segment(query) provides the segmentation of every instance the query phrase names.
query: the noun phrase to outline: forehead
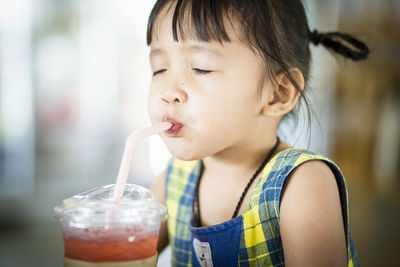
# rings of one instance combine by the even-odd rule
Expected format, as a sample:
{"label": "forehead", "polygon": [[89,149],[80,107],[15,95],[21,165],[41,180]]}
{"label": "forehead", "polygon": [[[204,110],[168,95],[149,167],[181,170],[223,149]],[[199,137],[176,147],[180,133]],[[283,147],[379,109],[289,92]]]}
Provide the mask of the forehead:
{"label": "forehead", "polygon": [[188,41],[207,42],[218,42],[222,45],[227,42],[239,40],[244,42],[245,38],[239,23],[236,17],[225,12],[225,14],[211,14],[212,18],[201,18],[193,8],[186,6],[177,10],[175,1],[171,3],[168,3],[157,13],[153,19],[149,33],[149,44],[151,45],[155,42],[159,41],[162,35],[167,35],[176,42]]}
{"label": "forehead", "polygon": [[[185,52],[189,53],[194,52],[205,52],[209,55],[213,56],[217,55],[216,59],[241,58],[252,57],[256,56],[257,64],[260,63],[264,66],[265,63],[259,51],[252,46],[238,19],[233,15],[227,15],[221,16],[219,22],[223,23],[223,27],[219,24],[210,24],[211,22],[218,23],[215,19],[211,20],[205,20],[209,23],[204,23],[195,22],[196,16],[190,8],[184,9],[185,15],[175,16],[177,20],[176,27],[176,39],[174,35],[174,18],[175,6],[167,4],[158,13],[153,20],[151,29],[151,42],[149,42],[151,48],[150,59],[158,55],[169,54]],[[218,40],[217,31],[223,36],[224,31],[227,38]],[[208,37],[204,32],[209,33]]]}
{"label": "forehead", "polygon": [[[217,43],[215,44],[218,46],[214,46],[209,43],[206,43],[202,42],[202,43],[190,41],[185,41],[180,43],[176,43],[174,44],[179,45],[180,50],[184,53],[202,53],[202,54],[211,56],[216,59],[223,59],[225,58],[225,54],[222,49],[218,49],[223,47],[221,44]],[[155,45],[152,45],[150,55],[150,59],[153,59],[152,58],[160,55],[164,55],[166,51],[163,45],[158,44],[158,41],[155,41]]]}

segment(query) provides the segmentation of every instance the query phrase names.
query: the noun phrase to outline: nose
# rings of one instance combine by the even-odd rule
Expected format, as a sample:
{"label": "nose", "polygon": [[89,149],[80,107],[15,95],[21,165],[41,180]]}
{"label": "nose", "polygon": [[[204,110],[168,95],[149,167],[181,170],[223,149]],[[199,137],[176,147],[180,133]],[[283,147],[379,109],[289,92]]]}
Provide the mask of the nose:
{"label": "nose", "polygon": [[188,97],[183,87],[184,87],[184,83],[180,82],[179,84],[174,83],[176,84],[167,85],[163,92],[161,96],[161,100],[166,103],[169,104],[182,104],[186,102]]}

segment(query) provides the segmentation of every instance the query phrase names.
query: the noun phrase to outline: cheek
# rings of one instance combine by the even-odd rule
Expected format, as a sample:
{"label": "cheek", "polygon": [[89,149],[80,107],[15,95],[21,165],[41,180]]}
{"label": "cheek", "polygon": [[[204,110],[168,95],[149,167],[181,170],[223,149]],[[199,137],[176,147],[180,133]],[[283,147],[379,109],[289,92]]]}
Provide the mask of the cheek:
{"label": "cheek", "polygon": [[229,97],[225,96],[225,99],[216,97],[201,105],[198,105],[196,109],[197,119],[195,118],[198,129],[202,132],[202,136],[206,138],[214,137],[212,139],[221,137],[226,138],[233,135],[232,131],[239,125],[243,115],[241,110],[237,108],[235,103]]}
{"label": "cheek", "polygon": [[[251,132],[254,128],[259,114],[258,109],[257,99],[251,95],[245,94],[235,94],[227,94],[222,98],[216,98],[211,102],[207,103],[207,106],[203,107],[200,111],[205,120],[201,120],[201,129],[204,131],[203,136],[218,143],[225,144],[226,142],[230,142],[241,139]],[[238,90],[245,90],[250,88],[238,88]]]}

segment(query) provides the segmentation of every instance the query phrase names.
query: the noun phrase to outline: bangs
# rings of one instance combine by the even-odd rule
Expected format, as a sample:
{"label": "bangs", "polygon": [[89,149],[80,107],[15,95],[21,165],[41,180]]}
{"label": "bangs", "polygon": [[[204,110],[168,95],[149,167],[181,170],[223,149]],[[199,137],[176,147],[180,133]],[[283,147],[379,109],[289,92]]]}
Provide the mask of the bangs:
{"label": "bangs", "polygon": [[228,22],[233,26],[229,16],[233,10],[237,9],[234,4],[237,4],[244,1],[236,1],[224,0],[220,1],[210,0],[205,0],[201,1],[195,0],[166,0],[157,2],[150,15],[147,30],[147,44],[150,45],[152,41],[152,37],[155,31],[154,27],[163,10],[166,10],[165,15],[173,10],[172,25],[172,31],[173,37],[176,42],[180,42],[178,36],[183,39],[189,37],[195,40],[209,42],[207,41],[229,42],[230,40],[227,31],[225,27],[225,23]]}

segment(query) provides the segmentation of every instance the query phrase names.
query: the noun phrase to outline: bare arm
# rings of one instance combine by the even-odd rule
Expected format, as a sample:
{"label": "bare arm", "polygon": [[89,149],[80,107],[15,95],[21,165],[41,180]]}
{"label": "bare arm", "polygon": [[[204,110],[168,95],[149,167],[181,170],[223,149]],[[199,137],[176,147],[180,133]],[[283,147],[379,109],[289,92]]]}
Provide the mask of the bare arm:
{"label": "bare arm", "polygon": [[282,192],[280,208],[280,224],[282,243],[284,251],[285,261],[285,265],[289,267],[294,266],[298,267],[305,266],[347,266],[347,255],[346,242],[340,200],[336,181],[334,176],[328,165],[321,161],[310,161],[301,165],[288,177]]}
{"label": "bare arm", "polygon": [[[153,194],[157,197],[161,204],[166,205],[165,200],[165,189],[166,171],[164,170],[158,177],[151,187],[150,189]],[[167,226],[167,222],[165,219],[161,224],[159,233],[158,248],[157,247],[158,253],[161,253],[168,245],[169,241],[168,236]]]}

